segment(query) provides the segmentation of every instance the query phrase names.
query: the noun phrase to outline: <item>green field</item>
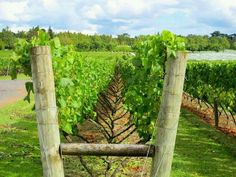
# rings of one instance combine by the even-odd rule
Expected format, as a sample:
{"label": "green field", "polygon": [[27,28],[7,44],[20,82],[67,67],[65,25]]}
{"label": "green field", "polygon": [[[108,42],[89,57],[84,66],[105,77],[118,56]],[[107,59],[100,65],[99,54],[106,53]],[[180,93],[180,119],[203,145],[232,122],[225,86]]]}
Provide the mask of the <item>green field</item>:
{"label": "green field", "polygon": [[[236,173],[236,140],[216,130],[203,122],[197,117],[187,111],[182,110],[178,132],[177,141],[173,164],[172,177],[233,177]],[[17,103],[1,108],[0,113],[0,177],[19,177],[17,176],[26,177],[37,177],[42,176],[42,170],[40,160],[40,155],[37,133],[37,128],[35,118],[35,113],[31,110],[33,105],[23,101],[18,101]],[[79,165],[76,169],[82,169]],[[70,164],[66,164],[67,167]]]}
{"label": "green field", "polygon": [[[18,74],[17,76],[17,80],[30,80],[31,78],[30,77],[23,74]],[[7,75],[9,76],[0,76],[0,80],[11,80],[11,76]]]}
{"label": "green field", "polygon": [[89,51],[91,52],[79,52],[82,56],[87,57],[95,58],[97,59],[106,58],[113,57],[117,58],[121,57],[126,54],[128,53],[126,52],[93,52]]}
{"label": "green field", "polygon": [[[97,58],[97,57],[101,58],[114,57],[119,57],[125,54],[127,54],[127,52],[94,52],[88,51],[90,52],[79,52],[82,56],[87,57]],[[11,50],[0,50],[0,59],[3,58],[8,58],[12,55],[13,51]]]}
{"label": "green field", "polygon": [[[236,139],[226,135],[213,128],[199,119],[199,118],[186,110],[182,110],[177,138],[172,171],[171,177],[234,177],[236,173]],[[17,103],[1,108],[0,113],[0,177],[11,176],[29,177],[31,176],[38,177],[42,176],[42,172],[38,139],[37,132],[37,127],[35,119],[35,113],[32,111],[33,103],[29,104],[23,101],[18,101]],[[65,157],[65,172],[71,176],[87,176],[85,170],[80,163],[78,157],[69,158]],[[91,58],[97,60],[103,59],[108,60],[107,65],[113,60],[109,60],[111,58],[121,58],[124,54],[127,55],[127,53],[119,52],[81,52],[82,56],[89,59]],[[128,174],[127,170],[143,167],[143,159],[139,160],[134,158],[128,162],[128,169],[124,167],[123,172],[131,176],[137,171]],[[104,169],[104,162],[99,162],[92,157],[88,157],[85,159],[89,160],[91,166],[97,171]],[[91,69],[90,67],[83,73],[88,73],[95,70],[99,66],[103,66],[107,67],[108,66],[102,63]],[[30,79],[23,75],[19,75],[19,79]],[[146,169],[150,169],[150,160],[149,158]],[[66,70],[62,70],[63,74],[73,70],[70,69]],[[9,77],[0,77],[0,80],[9,79]],[[78,103],[78,98],[76,95],[75,99]],[[65,67],[61,67],[61,69],[66,69]],[[82,78],[90,78],[85,76]],[[61,141],[64,141],[63,136]],[[126,176],[121,174],[121,177]],[[1,54],[6,56],[8,54]],[[61,70],[54,70],[55,72]]]}
{"label": "green field", "polygon": [[6,58],[10,57],[13,51],[11,50],[0,50],[0,60],[2,58]]}
{"label": "green field", "polygon": [[9,75],[9,73],[11,69],[11,62],[10,58],[13,52],[12,50],[0,50],[0,78],[3,75]]}
{"label": "green field", "polygon": [[41,167],[39,145],[38,141],[37,130],[34,113],[31,110],[34,104],[29,104],[24,101],[20,101],[16,103],[0,109],[0,118],[1,116],[0,123],[0,176],[2,177],[35,176],[41,176],[42,172]]}

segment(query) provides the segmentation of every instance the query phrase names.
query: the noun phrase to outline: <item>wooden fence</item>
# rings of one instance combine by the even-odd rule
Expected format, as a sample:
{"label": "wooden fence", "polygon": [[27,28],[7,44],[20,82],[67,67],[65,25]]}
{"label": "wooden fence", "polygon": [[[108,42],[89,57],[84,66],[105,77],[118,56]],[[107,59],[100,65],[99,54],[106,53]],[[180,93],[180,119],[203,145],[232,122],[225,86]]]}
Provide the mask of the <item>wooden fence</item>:
{"label": "wooden fence", "polygon": [[123,144],[81,144],[77,143],[69,144],[60,144],[60,138],[56,102],[54,80],[51,57],[50,47],[46,46],[39,46],[31,49],[31,60],[32,74],[34,86],[36,115],[38,126],[38,132],[40,144],[41,156],[44,177],[64,177],[64,173],[62,155],[85,155],[108,156],[147,156],[153,158],[152,164],[151,175],[153,177],[166,177],[170,176],[172,162],[176,136],[181,104],[187,57],[185,52],[179,52],[176,59],[168,59],[166,63],[166,72],[164,80],[163,94],[157,124],[158,132],[155,145],[145,145],[137,144],[133,145]]}

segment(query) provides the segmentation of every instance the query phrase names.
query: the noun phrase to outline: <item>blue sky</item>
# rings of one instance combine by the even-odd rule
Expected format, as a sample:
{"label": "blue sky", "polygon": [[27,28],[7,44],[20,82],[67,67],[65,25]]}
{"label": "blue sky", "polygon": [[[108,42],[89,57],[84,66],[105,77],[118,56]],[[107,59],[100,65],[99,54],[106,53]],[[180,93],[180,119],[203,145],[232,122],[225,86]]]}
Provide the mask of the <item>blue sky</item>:
{"label": "blue sky", "polygon": [[218,30],[225,33],[236,33],[236,4],[235,0],[86,0],[4,0],[0,0],[0,29],[9,26],[11,30],[15,31],[23,30],[27,30],[32,27],[38,25],[45,28],[52,27],[52,29],[58,32],[63,31],[68,31],[81,32],[87,34],[92,34],[96,33],[101,34],[108,34],[115,35],[127,32],[133,36],[141,34],[153,34],[161,31],[164,29],[168,29],[175,33],[184,35],[189,34],[209,34],[214,31]]}

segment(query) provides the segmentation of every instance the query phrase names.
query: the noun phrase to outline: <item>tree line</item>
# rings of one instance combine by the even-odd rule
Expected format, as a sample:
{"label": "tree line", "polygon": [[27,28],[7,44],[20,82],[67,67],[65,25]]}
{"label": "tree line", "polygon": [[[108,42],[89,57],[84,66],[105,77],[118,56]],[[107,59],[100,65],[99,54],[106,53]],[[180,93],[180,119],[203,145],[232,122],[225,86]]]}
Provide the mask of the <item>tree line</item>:
{"label": "tree line", "polygon": [[210,50],[215,51],[219,51],[227,49],[236,49],[236,33],[232,34],[226,34],[220,32],[220,31],[216,31],[212,33],[211,34],[210,36],[204,35],[189,35],[185,37],[186,39],[186,46],[187,50],[194,51],[206,51]]}
{"label": "tree line", "polygon": [[[139,43],[147,39],[149,35],[141,35],[132,37],[127,33],[120,34],[115,37],[111,35],[101,35],[97,34],[91,35],[73,32],[63,32],[55,33],[50,27],[47,29],[42,29],[47,32],[51,38],[58,36],[60,40],[63,45],[74,45],[78,51],[123,51],[127,52],[136,49]],[[219,51],[227,49],[236,49],[236,33],[232,34],[224,34],[219,31],[215,31],[209,35],[195,35],[191,34],[186,36],[182,36],[186,41],[186,49],[192,51],[209,51],[207,50]],[[13,32],[7,27],[2,29],[0,33],[0,50],[5,49],[13,49],[14,45],[18,38],[22,38],[28,41],[34,36],[36,35],[40,28],[39,26],[31,28],[27,31],[23,31]]]}

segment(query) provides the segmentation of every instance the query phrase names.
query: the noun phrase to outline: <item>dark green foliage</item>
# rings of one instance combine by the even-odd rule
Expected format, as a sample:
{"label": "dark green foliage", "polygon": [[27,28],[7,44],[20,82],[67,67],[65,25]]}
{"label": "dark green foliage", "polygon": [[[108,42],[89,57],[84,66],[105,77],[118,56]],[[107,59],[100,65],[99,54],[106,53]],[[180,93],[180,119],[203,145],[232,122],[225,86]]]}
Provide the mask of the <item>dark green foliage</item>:
{"label": "dark green foliage", "polygon": [[4,50],[0,51],[0,76],[6,75],[5,76],[10,74],[11,69],[12,71],[13,64],[12,66],[12,61],[10,60],[12,53],[12,51],[10,50]]}
{"label": "dark green foliage", "polygon": [[[78,51],[122,51],[129,52],[137,49],[139,44],[147,39],[150,35],[141,35],[133,37],[128,34],[129,33],[118,34],[116,38],[110,35],[102,35],[96,34],[92,35],[88,35],[80,33],[70,32],[61,32],[56,34],[50,26],[47,30],[43,29],[42,30],[48,33],[48,34],[51,39],[56,36],[60,39],[62,45],[71,45],[75,46]],[[190,35],[186,36],[186,49],[192,51],[202,51],[211,50],[218,51],[228,49],[236,49],[235,40],[236,42],[236,34],[230,34],[230,35],[222,33],[218,31],[214,31],[216,32],[211,33],[211,36],[205,35]],[[27,39],[25,40],[30,41],[32,37],[36,35],[40,28],[41,27],[37,26],[32,28],[27,31],[20,31],[16,33],[11,32],[8,27],[4,28],[0,34],[0,50],[4,48],[11,49],[14,47],[14,43],[16,40],[16,38]]]}
{"label": "dark green foliage", "polygon": [[62,32],[57,35],[62,43],[62,45],[72,45],[76,46],[77,50],[80,51],[114,51],[117,44],[117,40],[112,37],[113,36],[107,35],[96,35],[98,34],[92,35],[87,35],[80,33],[74,33]]}
{"label": "dark green foliage", "polygon": [[226,38],[228,37],[222,36],[212,36],[212,37],[197,35],[188,35],[186,38],[186,49],[192,51],[206,51],[210,50],[215,51],[221,51],[227,49],[229,49],[231,46],[229,39]]}
{"label": "dark green foliage", "polygon": [[10,31],[8,27],[5,28],[3,28],[1,33],[0,31],[0,48],[9,49],[13,49],[14,45],[15,41],[16,43],[16,38],[14,33]]}
{"label": "dark green foliage", "polygon": [[54,38],[55,35],[52,29],[50,28],[52,27],[49,27],[47,32],[51,39]]}
{"label": "dark green foliage", "polygon": [[236,84],[236,61],[194,61],[188,63],[186,72],[185,91],[192,95],[194,97],[205,101],[213,105],[214,101],[216,100],[228,110],[236,112],[236,96],[235,92]]}
{"label": "dark green foliage", "polygon": [[39,26],[35,26],[37,27],[34,27],[30,29],[29,30],[26,34],[26,40],[29,41],[31,40],[34,35],[35,37],[40,29]]}
{"label": "dark green foliage", "polygon": [[5,43],[1,38],[0,40],[0,50],[4,50],[5,48]]}

